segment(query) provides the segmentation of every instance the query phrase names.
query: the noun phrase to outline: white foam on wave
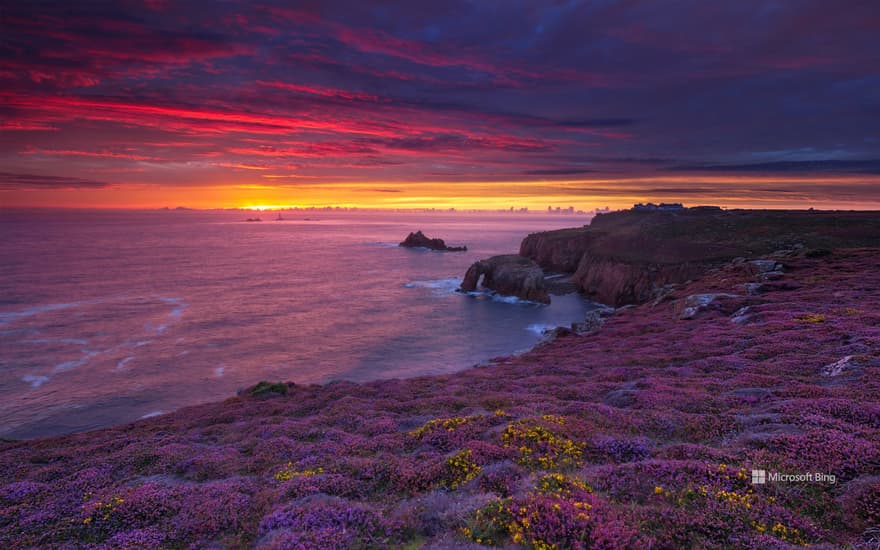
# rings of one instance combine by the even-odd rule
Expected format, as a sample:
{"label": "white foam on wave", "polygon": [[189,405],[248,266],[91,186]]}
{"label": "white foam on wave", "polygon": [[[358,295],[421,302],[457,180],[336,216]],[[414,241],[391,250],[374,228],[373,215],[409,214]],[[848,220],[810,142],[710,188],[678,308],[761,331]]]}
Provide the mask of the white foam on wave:
{"label": "white foam on wave", "polygon": [[459,287],[461,282],[461,278],[444,278],[446,279],[426,280],[418,280],[406,283],[402,286],[406,288],[420,288],[430,290],[439,295],[445,295],[454,293]]}
{"label": "white foam on wave", "polygon": [[214,377],[219,378],[223,377],[225,371],[225,367],[221,366],[214,369]]}
{"label": "white foam on wave", "polygon": [[32,388],[37,388],[46,383],[50,381],[51,378],[49,376],[37,375],[29,375],[31,374],[22,376],[22,381],[30,384]]}
{"label": "white foam on wave", "polygon": [[57,365],[53,368],[53,372],[63,372],[80,366],[86,363],[95,356],[100,354],[102,352],[96,351],[83,351],[84,355],[78,359],[63,362]]}
{"label": "white foam on wave", "polygon": [[496,293],[492,293],[491,298],[493,301],[511,304],[521,305],[536,306],[545,306],[546,304],[539,302],[528,300],[522,299],[515,296],[506,296],[500,295]]}
{"label": "white foam on wave", "polygon": [[40,305],[16,311],[0,312],[0,325],[6,325],[20,319],[40,314],[72,308],[85,306],[134,301],[154,300],[158,300],[164,303],[177,306],[168,314],[173,319],[179,319],[188,305],[180,299],[172,297],[152,296],[119,296],[89,300]]}
{"label": "white foam on wave", "polygon": [[513,296],[507,296],[496,294],[490,294],[491,299],[498,302],[514,304],[521,303],[530,303],[529,301],[520,299],[520,298]]}
{"label": "white foam on wave", "polygon": [[[78,307],[135,302],[134,306],[155,306],[157,302],[173,307],[167,314],[167,322],[151,330],[160,335],[171,324],[179,320],[188,306],[180,298],[157,296],[151,296],[118,296],[99,299],[41,305],[10,312],[0,312],[0,326],[8,325],[17,321],[42,314],[50,313]],[[150,339],[138,340],[136,335],[134,338],[129,337],[120,343],[98,350],[86,348],[91,344],[87,338],[67,337],[38,337],[20,341],[27,344],[39,344],[51,346],[66,345],[78,346],[79,357],[65,352],[66,357],[60,357],[54,361],[61,360],[51,368],[51,372],[47,375],[27,374],[22,376],[21,380],[33,388],[37,388],[49,382],[55,374],[66,372],[87,364],[94,358],[103,354],[114,353],[124,348],[133,349],[152,343]],[[136,356],[130,355],[116,361],[116,370],[123,370]],[[4,335],[21,333],[21,329],[1,331]],[[27,329],[26,334],[40,335],[41,330]]]}
{"label": "white foam on wave", "polygon": [[140,417],[140,419],[145,419],[158,416],[164,414],[164,411],[158,410],[159,411],[154,411],[147,413]]}
{"label": "white foam on wave", "polygon": [[162,302],[176,306],[169,314],[169,316],[176,319],[181,317],[183,312],[188,306],[186,303],[181,300],[176,298],[160,297],[160,299]]}
{"label": "white foam on wave", "polygon": [[374,246],[382,248],[395,248],[399,247],[399,243],[395,242],[373,242],[375,243],[370,243]]}
{"label": "white foam on wave", "polygon": [[480,299],[488,299],[496,302],[516,305],[539,306],[544,306],[545,304],[538,302],[522,299],[515,296],[510,296],[502,295],[490,290],[478,290],[476,291],[471,291],[463,292],[463,294]]}
{"label": "white foam on wave", "polygon": [[22,318],[28,317],[42,313],[50,312],[69,308],[102,303],[102,300],[91,300],[89,301],[83,301],[63,303],[49,304],[42,305],[11,312],[4,312],[0,313],[0,325],[5,325]]}
{"label": "white foam on wave", "polygon": [[546,324],[530,324],[525,329],[538,335],[543,335],[547,332],[557,328],[556,325]]}
{"label": "white foam on wave", "polygon": [[163,303],[176,306],[168,313],[169,321],[161,324],[155,327],[144,327],[147,328],[153,328],[157,334],[163,334],[171,325],[179,320],[188,306],[185,302],[176,298],[161,297],[159,298]]}

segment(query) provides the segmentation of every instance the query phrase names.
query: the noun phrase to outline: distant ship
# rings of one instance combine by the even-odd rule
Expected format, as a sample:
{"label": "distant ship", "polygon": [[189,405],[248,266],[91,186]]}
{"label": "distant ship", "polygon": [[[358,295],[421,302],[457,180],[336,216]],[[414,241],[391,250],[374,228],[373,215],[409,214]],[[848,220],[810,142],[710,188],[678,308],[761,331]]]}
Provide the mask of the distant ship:
{"label": "distant ship", "polygon": [[252,218],[248,218],[244,221],[249,222],[259,222],[263,221],[260,219],[262,218],[256,217]]}
{"label": "distant ship", "polygon": [[279,212],[277,217],[275,221],[284,221],[284,219],[281,214],[280,212]]}

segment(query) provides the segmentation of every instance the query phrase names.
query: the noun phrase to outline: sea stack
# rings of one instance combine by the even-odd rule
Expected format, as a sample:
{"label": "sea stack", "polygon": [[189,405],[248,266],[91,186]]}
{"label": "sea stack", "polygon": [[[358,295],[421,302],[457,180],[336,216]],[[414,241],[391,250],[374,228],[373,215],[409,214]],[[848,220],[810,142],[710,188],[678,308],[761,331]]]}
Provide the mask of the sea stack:
{"label": "sea stack", "polygon": [[467,246],[455,247],[451,247],[446,245],[443,239],[437,238],[430,238],[423,234],[421,230],[409,233],[406,239],[398,245],[402,247],[417,248],[427,248],[433,250],[454,252],[463,251],[467,251]]}
{"label": "sea stack", "polygon": [[481,278],[483,286],[503,295],[514,296],[524,300],[550,304],[550,299],[543,271],[539,265],[531,259],[517,255],[499,255],[475,262],[467,271],[461,285],[461,290],[466,292],[476,290]]}

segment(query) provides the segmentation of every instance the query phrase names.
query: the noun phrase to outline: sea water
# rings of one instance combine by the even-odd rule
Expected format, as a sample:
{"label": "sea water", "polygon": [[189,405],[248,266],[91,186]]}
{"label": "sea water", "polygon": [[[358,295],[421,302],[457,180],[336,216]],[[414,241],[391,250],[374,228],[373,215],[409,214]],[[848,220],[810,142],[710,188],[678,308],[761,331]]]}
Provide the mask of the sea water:
{"label": "sea water", "polygon": [[[454,372],[495,357],[524,351],[540,341],[545,329],[581,320],[590,305],[576,295],[554,296],[549,306],[483,293],[464,294],[455,292],[469,264],[494,254],[515,253],[527,233],[588,223],[585,217],[541,214],[393,213],[338,211],[285,211],[277,222],[277,213],[230,211],[137,211],[5,210],[0,213],[0,434],[9,438],[44,436],[118,424],[171,411],[183,406],[223,399],[261,380],[324,383],[339,379],[358,381]],[[452,245],[468,245],[467,253],[398,248],[397,243],[417,228]],[[261,222],[243,221],[259,215]]]}

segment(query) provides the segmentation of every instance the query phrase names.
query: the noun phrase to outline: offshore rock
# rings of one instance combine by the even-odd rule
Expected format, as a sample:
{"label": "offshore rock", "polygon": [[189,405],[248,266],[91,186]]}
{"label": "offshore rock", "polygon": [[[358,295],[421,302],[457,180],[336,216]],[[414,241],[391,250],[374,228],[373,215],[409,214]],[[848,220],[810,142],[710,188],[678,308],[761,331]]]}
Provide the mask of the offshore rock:
{"label": "offshore rock", "polygon": [[550,303],[550,298],[542,269],[531,259],[517,255],[501,255],[478,261],[471,265],[465,274],[460,289],[467,292],[476,290],[482,276],[482,285],[502,295],[513,296],[525,300],[543,303]]}
{"label": "offshore rock", "polygon": [[432,250],[457,252],[458,251],[467,251],[467,246],[455,247],[447,246],[442,238],[430,238],[424,235],[420,229],[419,231],[409,233],[406,239],[398,245],[402,247],[417,248],[427,248]]}

